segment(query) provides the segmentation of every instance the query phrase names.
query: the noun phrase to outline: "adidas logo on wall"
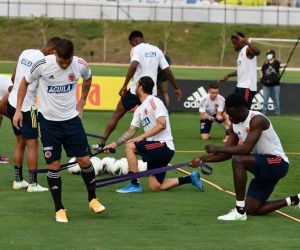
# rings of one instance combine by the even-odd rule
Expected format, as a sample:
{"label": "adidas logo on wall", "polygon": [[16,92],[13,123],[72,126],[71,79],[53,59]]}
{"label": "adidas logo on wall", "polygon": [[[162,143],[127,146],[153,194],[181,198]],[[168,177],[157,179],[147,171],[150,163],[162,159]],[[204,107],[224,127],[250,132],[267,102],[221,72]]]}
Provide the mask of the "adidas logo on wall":
{"label": "adidas logo on wall", "polygon": [[200,86],[197,91],[193,92],[193,94],[187,98],[187,99],[184,103],[184,107],[189,109],[190,108],[199,108],[201,99],[203,96],[207,95],[207,93],[204,87]]}
{"label": "adidas logo on wall", "polygon": [[[253,110],[261,111],[263,107],[263,89],[261,89],[260,92],[257,93],[253,99],[251,107],[252,111]],[[268,101],[268,110],[274,110],[274,103],[272,98],[270,97]]]}

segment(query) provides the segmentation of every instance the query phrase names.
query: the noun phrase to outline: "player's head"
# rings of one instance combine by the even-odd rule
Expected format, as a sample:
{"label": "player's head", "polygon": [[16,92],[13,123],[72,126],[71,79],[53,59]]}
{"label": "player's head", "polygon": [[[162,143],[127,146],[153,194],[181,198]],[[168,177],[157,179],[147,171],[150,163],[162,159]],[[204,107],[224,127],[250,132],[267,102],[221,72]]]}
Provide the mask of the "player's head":
{"label": "player's head", "polygon": [[219,87],[217,83],[213,83],[209,85],[209,90],[208,88],[209,95],[211,100],[215,100],[217,96],[219,93]]}
{"label": "player's head", "polygon": [[151,77],[145,76],[140,78],[137,84],[136,92],[137,96],[141,97],[140,96],[141,92],[145,94],[151,95],[152,93],[153,88],[155,84]]}
{"label": "player's head", "polygon": [[235,50],[235,51],[239,51],[245,44],[244,43],[240,41],[239,37],[244,38],[245,38],[245,37],[244,33],[240,32],[235,32],[237,33],[232,34],[231,39],[232,44]]}
{"label": "player's head", "polygon": [[245,99],[241,94],[237,93],[233,93],[226,98],[225,103],[226,112],[229,116],[230,121],[235,124],[237,124],[245,120],[248,114],[248,110],[247,105]]}
{"label": "player's head", "polygon": [[60,37],[52,37],[52,38],[48,40],[46,45],[42,50],[42,51],[45,56],[48,55],[54,54],[56,49],[57,45],[61,39]]}
{"label": "player's head", "polygon": [[61,68],[64,69],[68,68],[68,67],[71,63],[73,59],[74,49],[73,41],[65,39],[61,39],[58,43],[56,49],[55,56],[56,54],[56,61]]}
{"label": "player's head", "polygon": [[271,60],[275,58],[275,51],[273,50],[269,50],[266,54],[266,56],[267,60]]}
{"label": "player's head", "polygon": [[144,41],[144,37],[142,32],[137,30],[133,31],[132,31],[129,36],[128,38],[129,42],[133,47],[139,44]]}

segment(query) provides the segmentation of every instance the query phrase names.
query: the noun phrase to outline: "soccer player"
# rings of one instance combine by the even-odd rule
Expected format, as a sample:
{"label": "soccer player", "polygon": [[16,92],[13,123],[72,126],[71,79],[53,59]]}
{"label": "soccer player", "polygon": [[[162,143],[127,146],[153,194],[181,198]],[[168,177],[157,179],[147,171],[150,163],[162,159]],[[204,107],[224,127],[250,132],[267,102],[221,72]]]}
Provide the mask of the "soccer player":
{"label": "soccer player", "polygon": [[[158,67],[162,69],[165,75],[175,89],[175,94],[177,97],[178,101],[181,99],[182,95],[181,89],[179,88],[162,51],[157,47],[145,42],[142,32],[138,31],[132,31],[128,38],[131,46],[133,47],[130,54],[131,62],[123,85],[119,92],[119,94],[121,97],[114,112],[107,125],[100,144],[98,148],[101,149],[105,144],[109,136],[113,132],[117,125],[118,121],[122,118],[125,113],[141,103],[135,93],[137,81],[143,76],[147,75],[153,79],[154,83],[153,91],[153,95],[156,96],[157,94],[157,87],[156,82]],[[127,91],[127,85],[132,78],[132,82],[129,89]]]}
{"label": "soccer player", "polygon": [[[300,194],[282,199],[270,201],[268,199],[280,179],[284,177],[288,172],[289,162],[287,157],[284,152],[279,138],[272,126],[270,120],[260,112],[248,110],[246,100],[238,93],[234,93],[227,97],[225,103],[226,111],[232,123],[230,130],[230,135],[225,147],[221,147],[212,145],[206,145],[205,148],[209,155],[195,158],[190,162],[191,166],[195,167],[202,162],[217,162],[224,161],[233,157],[232,162],[233,175],[236,198],[236,207],[227,214],[217,218],[220,220],[225,220],[229,221],[240,220],[246,220],[248,215],[263,215],[269,213],[286,206],[296,205],[300,206],[299,203]],[[247,171],[254,175],[249,185],[246,198]],[[243,141],[243,145],[238,145],[239,138]]]}
{"label": "soccer player", "polygon": [[[14,159],[15,179],[13,183],[13,189],[18,190],[27,188],[27,192],[41,192],[48,191],[48,189],[43,187],[37,183],[37,175],[34,171],[38,166],[38,129],[35,103],[36,93],[35,82],[28,89],[27,93],[22,106],[23,117],[24,117],[23,125],[19,130],[12,126],[16,139],[16,144],[14,154]],[[56,45],[61,38],[53,37],[47,42],[46,46],[41,49],[28,49],[23,51],[19,57],[17,64],[12,76],[14,83],[12,91],[9,95],[7,108],[9,116],[12,122],[17,103],[17,95],[21,80],[31,69],[33,64],[38,60],[42,58],[46,55],[49,55],[54,53]],[[25,147],[27,152],[27,161],[29,172],[29,183],[23,179],[23,172],[22,170]]]}
{"label": "soccer player", "polygon": [[[11,90],[13,85],[11,80],[10,77],[2,75],[0,75],[0,127],[1,127],[3,116],[8,116],[7,111],[7,109],[8,95]],[[0,163],[7,164],[5,163],[9,163],[9,161],[8,157],[4,156],[0,156]]]}
{"label": "soccer player", "polygon": [[[75,156],[78,163],[81,168],[82,176],[88,192],[88,200],[90,209],[96,213],[100,213],[106,209],[100,204],[96,197],[95,190],[95,172],[90,160],[90,150],[85,132],[81,120],[84,106],[90,89],[92,78],[91,71],[87,64],[84,60],[73,55],[74,51],[74,47],[71,40],[61,39],[57,45],[55,55],[49,55],[36,62],[22,80],[19,88],[16,112],[13,119],[14,124],[18,129],[22,124],[23,118],[21,109],[28,85],[38,81],[36,86],[38,95],[39,104],[38,109],[38,117],[45,160],[48,168],[47,180],[54,201],[56,214],[55,217],[57,222],[69,222],[61,199],[62,185],[60,174],[60,163],[62,147],[63,146],[68,157]],[[80,100],[76,104],[76,90],[77,82],[81,76],[83,80],[81,96]]]}
{"label": "soccer player", "polygon": [[[114,142],[106,146],[105,149],[114,148],[126,142],[126,155],[129,167],[129,173],[138,172],[138,165],[137,154],[140,154],[144,162],[147,162],[148,169],[153,169],[162,167],[168,165],[174,155],[174,147],[168,112],[166,108],[160,99],[152,95],[154,84],[152,77],[144,76],[137,81],[135,92],[141,104],[134,113],[132,122],[128,130],[118,139]],[[165,179],[166,172],[149,176],[149,188],[153,191],[167,190],[174,187],[187,183],[191,183],[201,191],[203,191],[203,186],[198,171],[194,171],[191,175],[184,177]],[[142,188],[137,179],[133,179],[130,184],[123,188],[116,191],[120,193],[142,192]],[[144,133],[136,137],[132,138],[140,126],[144,127]]]}
{"label": "soccer player", "polygon": [[[228,129],[230,125],[229,117],[228,116],[224,110],[225,106],[225,100],[223,96],[219,94],[219,89],[218,84],[214,83],[209,85],[208,94],[201,99],[200,104],[199,110],[200,120],[200,127],[201,139],[204,140],[208,140],[210,137],[210,133],[211,127],[213,122],[220,122],[218,123],[224,122],[225,126],[224,129]],[[224,140],[226,140],[227,136],[226,136]]]}
{"label": "soccer player", "polygon": [[237,77],[237,85],[235,91],[243,95],[246,101],[248,109],[251,110],[252,101],[256,93],[257,89],[257,57],[261,52],[256,46],[246,40],[244,34],[240,32],[237,32],[231,36],[231,41],[233,45],[234,50],[238,52],[239,51],[237,62],[237,70],[230,73],[226,75],[222,78],[217,81],[223,82],[232,77]]}

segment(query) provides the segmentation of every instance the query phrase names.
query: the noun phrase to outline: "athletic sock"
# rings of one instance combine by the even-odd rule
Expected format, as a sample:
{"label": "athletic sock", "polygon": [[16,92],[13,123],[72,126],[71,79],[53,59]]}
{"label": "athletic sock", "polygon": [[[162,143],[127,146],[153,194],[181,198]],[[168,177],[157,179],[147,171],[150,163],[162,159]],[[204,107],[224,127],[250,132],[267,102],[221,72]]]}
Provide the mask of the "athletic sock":
{"label": "athletic sock", "polygon": [[93,167],[92,164],[87,168],[85,169],[81,169],[82,177],[87,188],[88,194],[88,199],[89,203],[92,199],[96,198],[96,194],[95,177],[95,172]]}
{"label": "athletic sock", "polygon": [[16,182],[20,182],[23,181],[22,168],[22,166],[14,166],[15,176],[15,180]]}
{"label": "athletic sock", "polygon": [[241,201],[236,200],[236,211],[237,209],[238,213],[243,214],[245,213],[245,200]]}
{"label": "athletic sock", "polygon": [[[140,185],[140,184],[138,180],[139,179],[132,179],[131,182],[131,184],[136,185]],[[129,174],[135,173],[136,172],[129,171]]]}
{"label": "athletic sock", "polygon": [[55,206],[55,210],[56,212],[60,210],[60,209],[64,209],[61,199],[61,192],[62,184],[60,175],[58,170],[48,170],[47,177],[48,185],[51,192],[52,196]]}
{"label": "athletic sock", "polygon": [[29,170],[29,182],[30,184],[34,184],[37,183],[37,173],[33,171]]}
{"label": "athletic sock", "polygon": [[191,177],[189,174],[188,176],[180,177],[178,178],[179,184],[179,185],[188,184],[186,183],[191,183]]}
{"label": "athletic sock", "polygon": [[300,201],[300,194],[297,195],[289,197],[286,198],[287,205],[290,206],[294,205],[298,205]]}

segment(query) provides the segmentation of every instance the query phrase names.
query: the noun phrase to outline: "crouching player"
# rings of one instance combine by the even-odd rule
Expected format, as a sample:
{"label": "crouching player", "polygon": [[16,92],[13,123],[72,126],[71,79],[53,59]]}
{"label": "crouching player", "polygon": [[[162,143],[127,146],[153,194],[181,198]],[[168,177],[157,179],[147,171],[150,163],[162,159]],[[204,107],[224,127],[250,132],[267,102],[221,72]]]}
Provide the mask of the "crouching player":
{"label": "crouching player", "polygon": [[[133,173],[138,172],[138,165],[137,154],[140,154],[144,162],[147,162],[148,169],[153,169],[162,167],[168,165],[174,155],[174,147],[169,120],[168,111],[160,99],[152,95],[152,91],[154,84],[152,78],[145,76],[138,81],[136,88],[136,94],[141,103],[134,113],[130,128],[116,141],[106,146],[105,149],[115,148],[120,145],[126,142],[126,155],[129,167],[129,173]],[[149,176],[149,188],[153,191],[157,191],[166,190],[183,184],[190,183],[203,192],[203,186],[198,172],[194,171],[191,175],[184,177],[165,179],[166,172],[160,173],[153,176]],[[142,188],[137,179],[133,179],[130,184],[121,189],[118,189],[117,192],[121,193],[142,192]],[[141,126],[144,128],[144,133],[132,139],[137,130]]]}
{"label": "crouching player", "polygon": [[[83,59],[73,56],[74,48],[73,43],[69,40],[61,39],[57,45],[55,55],[49,55],[37,61],[32,67],[29,73],[22,80],[18,91],[18,95],[16,111],[13,120],[15,127],[19,128],[22,124],[22,116],[21,107],[29,84],[38,80],[37,89],[39,103],[38,110],[38,117],[40,125],[41,139],[43,146],[44,154],[48,169],[47,180],[55,204],[56,218],[56,222],[69,222],[61,199],[62,185],[60,174],[60,162],[62,145],[69,157],[75,156],[78,163],[82,170],[82,177],[87,188],[89,207],[94,213],[99,213],[105,210],[105,207],[100,204],[96,197],[95,190],[95,172],[89,158],[90,150],[81,120],[83,110],[92,80],[91,71],[87,64]],[[77,82],[81,76],[83,80],[81,98],[76,104],[76,90]]]}
{"label": "crouching player", "polygon": [[[214,121],[219,123],[224,122],[225,126],[225,129],[228,129],[230,125],[230,121],[225,111],[224,113],[224,108],[225,100],[223,96],[219,94],[219,89],[218,84],[214,83],[215,84],[210,84],[208,91],[208,94],[201,99],[200,104],[199,110],[200,120],[200,128],[201,138],[202,140],[206,140],[210,139],[210,132],[212,125]],[[226,142],[227,137],[227,133],[224,142]]]}
{"label": "crouching player", "polygon": [[[227,113],[232,123],[230,130],[230,135],[225,147],[210,145],[205,146],[206,151],[211,155],[194,158],[189,164],[195,168],[200,162],[219,162],[227,160],[234,156],[232,160],[232,166],[235,192],[236,194],[236,206],[227,214],[218,217],[219,220],[234,221],[243,221],[247,219],[247,215],[264,215],[286,206],[299,205],[300,194],[282,199],[271,201],[268,200],[279,180],[287,174],[289,165],[289,161],[283,150],[280,140],[268,118],[259,112],[248,110],[246,101],[243,96],[238,93],[235,93],[227,97],[225,104]],[[254,175],[249,185],[247,194],[246,196],[247,171]],[[243,141],[243,145],[238,145],[239,138]]]}

